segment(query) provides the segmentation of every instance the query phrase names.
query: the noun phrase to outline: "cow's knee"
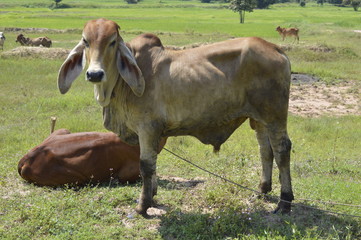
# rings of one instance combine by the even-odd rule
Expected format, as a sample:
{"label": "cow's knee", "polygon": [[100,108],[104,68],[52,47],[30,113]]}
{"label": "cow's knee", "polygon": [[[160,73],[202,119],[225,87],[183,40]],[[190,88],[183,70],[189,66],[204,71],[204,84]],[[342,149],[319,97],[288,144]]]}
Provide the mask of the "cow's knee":
{"label": "cow's knee", "polygon": [[[292,147],[292,143],[290,139],[286,136],[284,137],[282,137],[282,138],[279,142],[278,146],[275,147],[274,152],[276,159],[275,159],[279,167],[285,167],[289,166],[290,160],[290,152]],[[278,158],[277,156],[278,154]]]}
{"label": "cow's knee", "polygon": [[281,145],[282,145],[282,149],[287,152],[289,152],[290,151],[292,147],[292,143],[290,139],[288,137],[284,137],[282,140]]}
{"label": "cow's knee", "polygon": [[155,161],[153,162],[142,160],[140,162],[140,172],[142,177],[147,178],[152,177],[156,170],[156,165]]}
{"label": "cow's knee", "polygon": [[292,144],[291,140],[287,137],[283,137],[280,142],[280,147],[279,149],[280,153],[284,153],[288,154],[291,150],[292,146]]}
{"label": "cow's knee", "polygon": [[143,181],[143,185],[147,185],[150,187],[152,194],[152,196],[156,195],[157,191],[156,172],[156,162],[142,161],[141,159],[140,166],[140,173],[142,177]]}

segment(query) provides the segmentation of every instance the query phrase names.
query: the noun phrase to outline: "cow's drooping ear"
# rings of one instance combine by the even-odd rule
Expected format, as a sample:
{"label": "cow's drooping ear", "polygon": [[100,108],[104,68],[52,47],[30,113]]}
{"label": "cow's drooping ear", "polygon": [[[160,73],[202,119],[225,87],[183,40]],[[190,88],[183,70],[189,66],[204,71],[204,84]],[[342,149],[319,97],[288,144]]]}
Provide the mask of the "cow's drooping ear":
{"label": "cow's drooping ear", "polygon": [[145,83],[143,75],[137,64],[135,59],[132,53],[122,40],[119,44],[117,55],[117,64],[118,72],[119,72],[121,76],[130,87],[136,96],[140,97],[143,95],[145,87]]}
{"label": "cow's drooping ear", "polygon": [[80,74],[84,68],[85,66],[85,57],[84,50],[85,46],[83,40],[81,40],[72,50],[69,54],[67,58],[62,65],[59,71],[58,78],[58,85],[59,91],[63,94],[65,94],[70,88],[72,83]]}

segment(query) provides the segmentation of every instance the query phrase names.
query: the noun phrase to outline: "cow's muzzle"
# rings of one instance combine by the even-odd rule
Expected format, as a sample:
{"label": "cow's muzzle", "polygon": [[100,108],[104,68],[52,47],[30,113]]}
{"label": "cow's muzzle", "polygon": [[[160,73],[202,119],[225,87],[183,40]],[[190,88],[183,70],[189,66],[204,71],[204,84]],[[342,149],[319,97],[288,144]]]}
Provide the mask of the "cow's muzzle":
{"label": "cow's muzzle", "polygon": [[103,70],[92,71],[88,70],[86,73],[86,79],[89,81],[94,83],[98,83],[102,81],[104,77],[104,75],[105,75]]}

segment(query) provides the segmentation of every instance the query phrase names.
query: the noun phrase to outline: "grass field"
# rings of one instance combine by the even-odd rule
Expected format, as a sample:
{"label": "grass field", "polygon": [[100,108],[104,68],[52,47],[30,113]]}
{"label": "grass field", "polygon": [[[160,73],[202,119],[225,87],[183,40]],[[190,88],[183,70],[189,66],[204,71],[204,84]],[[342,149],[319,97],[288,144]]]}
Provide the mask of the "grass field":
{"label": "grass field", "polygon": [[[28,150],[43,141],[49,134],[50,116],[58,116],[57,128],[66,128],[73,132],[90,131],[103,131],[101,109],[94,100],[92,87],[80,77],[67,95],[59,95],[56,84],[57,71],[64,59],[52,59],[25,57],[0,57],[0,239],[361,239],[361,119],[360,115],[325,116],[309,118],[291,114],[289,121],[289,132],[293,145],[291,169],[296,202],[305,204],[294,206],[291,216],[274,215],[270,213],[276,206],[275,202],[255,198],[253,193],[234,186],[195,168],[165,151],[160,154],[158,160],[159,190],[156,198],[166,213],[149,220],[137,216],[129,217],[133,212],[142,183],[123,185],[113,182],[78,189],[70,188],[41,188],[24,182],[17,173],[17,163]],[[314,74],[328,84],[352,84],[352,91],[360,94],[361,34],[352,30],[361,30],[360,12],[356,12],[351,8],[340,8],[328,5],[321,7],[309,2],[304,9],[295,4],[278,4],[266,10],[258,10],[246,15],[246,24],[238,24],[238,15],[216,4],[205,5],[195,1],[144,1],[135,6],[116,1],[62,1],[67,4],[74,4],[75,8],[51,10],[46,7],[50,1],[40,0],[3,0],[0,4],[0,32],[10,28],[20,28],[77,29],[72,31],[39,33],[25,30],[26,35],[33,37],[45,34],[54,40],[53,47],[70,49],[80,40],[82,27],[88,19],[104,17],[117,21],[121,26],[123,39],[128,40],[141,32],[156,32],[165,44],[180,46],[198,43],[212,42],[239,36],[259,36],[283,46],[291,60],[293,71]],[[214,155],[210,146],[203,145],[192,137],[179,137],[169,139],[166,147],[197,164],[250,188],[257,189],[261,167],[255,134],[245,122],[223,146],[219,155]],[[292,40],[281,41],[275,29],[278,25],[300,27],[300,44],[292,44]],[[18,46],[15,39],[17,32],[5,32],[7,39],[3,51],[10,51]],[[275,168],[273,194],[279,196],[278,172]],[[356,207],[325,203],[320,201],[357,205]],[[323,209],[359,217],[327,213]],[[196,179],[198,184],[188,184]],[[301,199],[317,200],[310,202]]]}
{"label": "grass field", "polygon": [[[121,4],[128,8],[97,8],[93,9],[83,8],[73,8],[52,10],[48,8],[25,8],[20,6],[24,1],[16,0],[10,7],[3,10],[4,14],[1,15],[0,30],[7,27],[63,29],[81,29],[87,20],[101,17],[105,17],[117,21],[125,33],[123,37],[127,40],[142,32],[154,32],[162,35],[163,43],[167,45],[185,45],[190,43],[211,42],[231,37],[254,36],[262,37],[270,41],[283,44],[275,30],[278,25],[299,27],[302,47],[295,46],[293,51],[288,52],[293,64],[293,70],[299,72],[305,72],[322,77],[324,81],[333,82],[342,79],[350,79],[361,80],[360,75],[356,69],[361,63],[359,55],[361,51],[360,34],[352,31],[360,28],[360,15],[351,8],[339,8],[327,5],[320,7],[310,3],[311,7],[301,8],[296,5],[279,5],[268,10],[257,10],[246,15],[246,24],[238,24],[238,15],[229,10],[220,8],[206,8],[195,1],[186,1],[184,7],[171,7],[154,2],[151,4],[144,1],[138,7]],[[65,38],[76,40],[80,37],[78,33],[74,35],[64,34],[53,38],[58,41],[53,46],[72,48],[74,42],[64,43]],[[305,46],[312,48],[325,47],[330,51],[322,54],[316,51],[309,51]],[[15,33],[9,33],[9,49],[15,47],[16,43],[11,40],[16,38]],[[323,65],[315,65],[314,63],[319,61],[328,63]],[[293,41],[289,40],[285,45],[289,45]],[[109,3],[114,4],[115,0]],[[48,1],[38,1],[44,3]]]}

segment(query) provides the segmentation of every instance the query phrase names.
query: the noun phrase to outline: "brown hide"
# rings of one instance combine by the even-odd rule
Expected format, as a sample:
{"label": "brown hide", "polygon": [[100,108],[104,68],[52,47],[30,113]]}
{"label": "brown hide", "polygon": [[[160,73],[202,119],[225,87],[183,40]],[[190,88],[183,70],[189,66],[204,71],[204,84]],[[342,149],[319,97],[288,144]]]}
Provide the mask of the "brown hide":
{"label": "brown hide", "polygon": [[299,37],[298,35],[299,29],[297,28],[281,28],[279,25],[276,29],[277,32],[281,35],[282,39],[283,40],[284,40],[286,36],[293,36],[295,40],[299,41]]}
{"label": "brown hide", "polygon": [[17,37],[15,42],[19,42],[22,46],[27,45],[27,43],[29,40],[29,38],[25,38],[25,37],[23,34],[19,34]]}
{"label": "brown hide", "polygon": [[[108,181],[112,177],[119,180],[122,183],[129,182],[133,182],[139,179],[139,157],[140,153],[139,146],[131,146],[121,141],[117,135],[113,133],[90,132],[72,133],[65,129],[60,129],[51,134],[44,142],[34,148],[19,161],[18,167],[18,171],[21,177],[31,183],[42,186],[50,186],[54,187],[66,184],[84,185],[83,184]],[[159,151],[165,146],[166,139],[162,139]]]}
{"label": "brown hide", "polygon": [[85,73],[86,80],[94,84],[94,95],[99,105],[103,107],[103,118],[105,128],[117,134],[126,142],[133,144],[140,143],[141,153],[141,171],[143,186],[136,211],[146,217],[147,209],[153,205],[153,196],[157,193],[156,174],[157,145],[161,137],[190,135],[195,137],[205,144],[211,144],[216,151],[246,119],[250,119],[255,130],[259,145],[262,164],[260,191],[265,194],[272,190],[272,181],[273,159],[278,165],[281,187],[281,199],[276,210],[286,213],[290,211],[293,197],[290,170],[290,157],[291,143],[287,131],[287,122],[291,69],[290,61],[280,47],[257,37],[237,38],[189,49],[175,51],[165,48],[155,34],[142,34],[125,44],[119,33],[119,24],[105,19],[97,19],[88,21],[82,33],[82,38],[72,50],[60,68],[58,78],[58,86],[62,95],[69,90],[73,81],[79,76],[87,64],[88,68]]}
{"label": "brown hide", "polygon": [[19,34],[17,37],[16,42],[18,42],[23,46],[39,46],[41,45],[45,47],[51,47],[52,43],[51,39],[47,37],[40,37],[31,39],[29,38],[24,38],[26,37],[22,34]]}

